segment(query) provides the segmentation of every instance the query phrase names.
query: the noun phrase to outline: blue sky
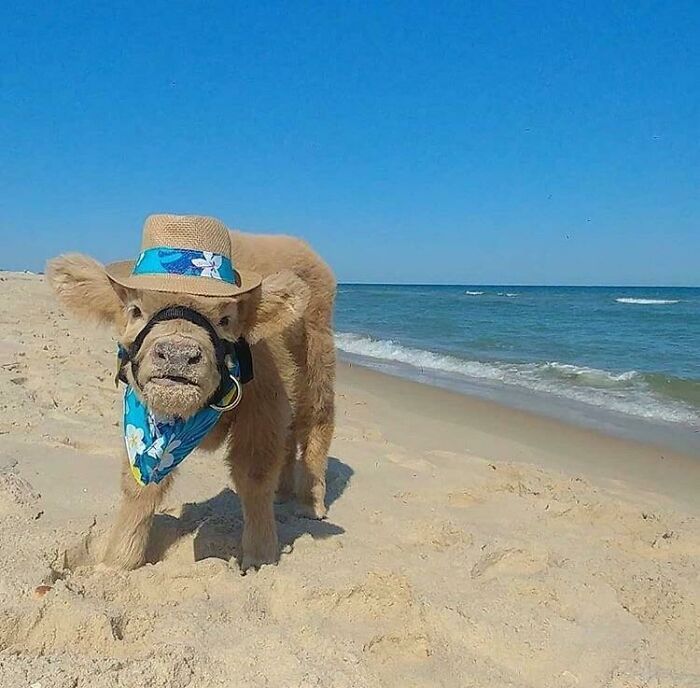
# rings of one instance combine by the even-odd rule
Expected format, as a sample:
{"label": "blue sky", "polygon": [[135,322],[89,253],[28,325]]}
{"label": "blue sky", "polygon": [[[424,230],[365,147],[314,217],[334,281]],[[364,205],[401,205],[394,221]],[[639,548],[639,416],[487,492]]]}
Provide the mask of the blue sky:
{"label": "blue sky", "polygon": [[307,238],[332,265],[342,281],[575,284],[700,284],[700,6],[699,2],[488,2],[270,3],[266,2],[2,3],[3,40],[0,45],[0,267],[40,269],[48,256],[77,249],[107,261],[136,255],[143,217],[152,212],[203,213],[252,231],[293,233]]}

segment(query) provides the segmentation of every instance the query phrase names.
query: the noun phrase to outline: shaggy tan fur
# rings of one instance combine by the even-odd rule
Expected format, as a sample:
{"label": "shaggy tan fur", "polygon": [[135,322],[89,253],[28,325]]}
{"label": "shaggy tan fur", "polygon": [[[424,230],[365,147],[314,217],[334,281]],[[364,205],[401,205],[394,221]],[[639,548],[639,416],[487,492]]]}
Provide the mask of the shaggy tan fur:
{"label": "shaggy tan fur", "polygon": [[[61,304],[75,315],[114,326],[123,345],[131,343],[153,313],[169,304],[187,305],[201,312],[214,324],[222,337],[234,339],[243,334],[252,346],[256,379],[246,386],[240,406],[224,415],[201,446],[209,451],[223,446],[233,481],[241,500],[245,519],[241,567],[245,569],[276,561],[279,553],[273,509],[275,493],[284,500],[296,497],[300,514],[314,518],[325,517],[325,477],[328,451],[333,433],[335,358],[332,330],[332,314],[336,284],[330,269],[302,240],[283,236],[261,236],[232,232],[234,262],[240,269],[255,270],[263,276],[262,286],[252,292],[230,299],[136,291],[113,284],[98,261],[75,253],[50,260],[46,274]],[[204,405],[219,383],[212,343],[204,331],[186,321],[170,321],[156,325],[146,337],[138,354],[136,375],[127,367],[129,382],[154,411],[171,415],[189,416]],[[134,481],[123,449],[122,500],[104,555],[105,564],[129,569],[143,565],[152,518],[172,481],[172,476],[157,485],[140,486]],[[164,383],[163,376],[175,374],[187,377],[189,384]]]}

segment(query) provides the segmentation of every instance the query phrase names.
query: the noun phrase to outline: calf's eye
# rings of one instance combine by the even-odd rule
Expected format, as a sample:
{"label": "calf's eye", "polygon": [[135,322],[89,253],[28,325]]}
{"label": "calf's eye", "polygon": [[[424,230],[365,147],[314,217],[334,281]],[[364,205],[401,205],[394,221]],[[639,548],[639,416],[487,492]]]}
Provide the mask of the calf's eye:
{"label": "calf's eye", "polygon": [[138,318],[142,316],[142,312],[140,308],[139,307],[135,305],[131,305],[128,310],[129,315],[134,318]]}
{"label": "calf's eye", "polygon": [[224,327],[228,326],[230,322],[230,318],[227,316],[225,316],[220,319],[219,324],[220,326]]}

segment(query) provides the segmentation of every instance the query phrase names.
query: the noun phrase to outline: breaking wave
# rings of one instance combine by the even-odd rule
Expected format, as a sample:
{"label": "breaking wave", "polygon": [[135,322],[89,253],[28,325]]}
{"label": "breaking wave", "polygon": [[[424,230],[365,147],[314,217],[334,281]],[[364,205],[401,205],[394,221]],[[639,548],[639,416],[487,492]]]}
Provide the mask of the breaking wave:
{"label": "breaking wave", "polygon": [[627,304],[650,305],[656,305],[675,304],[681,302],[678,300],[658,299],[640,298],[623,297],[614,299],[618,303]]}
{"label": "breaking wave", "polygon": [[553,395],[639,417],[697,425],[700,402],[700,382],[656,374],[641,373],[633,370],[617,373],[600,369],[557,362],[533,363],[482,362],[405,346],[391,340],[376,339],[351,333],[337,333],[335,339],[337,348],[341,351],[365,359],[367,363],[382,366],[408,366],[418,372],[433,372],[436,377],[447,377],[452,381],[501,383]]}
{"label": "breaking wave", "polygon": [[[467,290],[463,293],[468,296],[482,296],[488,293],[484,291]],[[495,292],[495,295],[503,297],[516,297],[520,295],[517,293],[503,292]],[[492,295],[494,292],[491,292]]]}

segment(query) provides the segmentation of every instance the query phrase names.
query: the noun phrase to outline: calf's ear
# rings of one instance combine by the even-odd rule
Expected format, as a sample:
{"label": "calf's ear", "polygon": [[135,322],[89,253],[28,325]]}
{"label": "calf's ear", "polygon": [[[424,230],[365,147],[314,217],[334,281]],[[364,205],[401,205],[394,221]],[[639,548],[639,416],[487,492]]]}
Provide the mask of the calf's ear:
{"label": "calf's ear", "polygon": [[49,283],[56,295],[60,304],[68,311],[81,319],[95,321],[105,324],[117,324],[123,316],[123,304],[122,299],[127,292],[111,281],[102,264],[87,256],[80,254],[65,254],[47,262],[46,273]]}
{"label": "calf's ear", "polygon": [[280,333],[302,317],[306,309],[310,295],[308,285],[291,271],[281,271],[265,277],[260,287],[253,292],[242,302],[243,323],[244,337],[252,344]]}

